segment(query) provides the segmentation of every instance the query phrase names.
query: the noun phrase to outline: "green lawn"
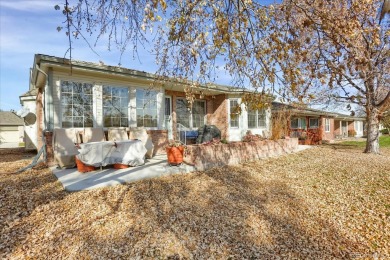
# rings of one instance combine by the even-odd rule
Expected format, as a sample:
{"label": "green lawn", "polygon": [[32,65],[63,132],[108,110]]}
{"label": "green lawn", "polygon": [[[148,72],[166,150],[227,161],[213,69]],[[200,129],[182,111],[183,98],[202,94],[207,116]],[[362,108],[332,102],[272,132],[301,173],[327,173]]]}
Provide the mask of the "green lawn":
{"label": "green lawn", "polygon": [[[379,141],[380,147],[390,147],[390,136],[388,135],[386,136],[380,136]],[[365,147],[366,143],[365,141],[344,141],[346,142],[342,142],[342,144],[347,145],[349,145],[359,147]]]}

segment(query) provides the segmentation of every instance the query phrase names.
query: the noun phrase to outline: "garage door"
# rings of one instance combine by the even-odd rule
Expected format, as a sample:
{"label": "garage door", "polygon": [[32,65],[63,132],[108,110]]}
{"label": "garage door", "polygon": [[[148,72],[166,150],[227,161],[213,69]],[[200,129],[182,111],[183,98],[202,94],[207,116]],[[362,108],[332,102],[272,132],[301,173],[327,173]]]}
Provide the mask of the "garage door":
{"label": "garage door", "polygon": [[20,138],[18,128],[16,127],[0,127],[0,142],[20,142]]}

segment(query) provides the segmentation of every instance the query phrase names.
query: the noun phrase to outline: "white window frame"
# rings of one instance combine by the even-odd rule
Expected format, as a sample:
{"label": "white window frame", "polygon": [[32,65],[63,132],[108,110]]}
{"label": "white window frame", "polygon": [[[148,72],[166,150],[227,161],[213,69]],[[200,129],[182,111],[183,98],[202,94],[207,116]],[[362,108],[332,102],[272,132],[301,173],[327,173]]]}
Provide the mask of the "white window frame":
{"label": "white window frame", "polygon": [[[294,117],[292,118],[293,120],[297,119],[298,121],[298,128],[293,128],[290,121],[290,128],[293,129],[306,129],[306,118],[298,117]],[[305,126],[304,128],[303,125]],[[304,122],[304,124],[302,123]]]}
{"label": "white window frame", "polygon": [[330,132],[330,119],[329,118],[325,118],[325,132]]}
{"label": "white window frame", "polygon": [[[312,129],[318,129],[320,124],[319,119],[320,118],[309,118],[309,128]],[[312,120],[316,120],[317,121],[317,125],[316,126],[312,126],[311,123]]]}
{"label": "white window frame", "polygon": [[[248,129],[266,129],[267,127],[267,114],[265,109],[262,109],[258,110],[248,110],[247,113]],[[250,113],[255,114],[255,121],[256,125],[254,127],[250,126],[249,125],[250,120],[249,119],[249,115],[252,114]],[[259,114],[262,114],[264,117],[264,126],[260,126],[259,121]]]}
{"label": "white window frame", "polygon": [[[239,121],[240,114],[238,113],[234,113],[230,112],[232,111],[232,106],[231,102],[237,102],[237,105],[240,106],[239,99],[237,98],[233,98],[229,99],[229,127],[232,128],[236,129],[240,128],[240,119]],[[232,118],[232,114],[236,114],[236,118],[233,121],[237,121],[237,126],[232,126]]]}
{"label": "white window frame", "polygon": [[[159,91],[153,90],[149,90],[142,88],[136,88],[135,91],[135,106],[136,112],[135,110],[136,120],[136,126],[139,127],[144,127],[147,129],[158,129],[159,123],[159,117],[158,102],[158,97]],[[137,91],[142,91],[146,92],[150,91],[151,92],[155,92],[156,96],[156,101],[155,99],[156,105],[156,126],[152,126],[138,125],[138,110],[142,110],[137,106]],[[144,116],[146,115],[143,115],[143,119],[144,121]],[[145,109],[144,107],[143,110]]]}
{"label": "white window frame", "polygon": [[[120,126],[118,127],[129,127],[129,113],[128,109],[130,100],[130,92],[128,87],[124,87],[112,85],[110,85],[107,84],[102,86],[102,98],[104,95],[104,88],[106,87],[113,88],[117,88],[126,89],[128,93],[127,94],[127,104],[125,104],[126,106],[127,113],[127,125],[123,125],[121,124],[122,120],[120,120]],[[114,126],[106,126],[105,123],[105,108],[109,106],[104,106],[104,100],[102,100],[102,113],[103,118],[102,123],[104,128],[112,127]],[[120,117],[122,118],[126,118],[126,117]],[[122,108],[124,107],[119,107]],[[112,107],[114,107],[113,105]],[[116,125],[115,127],[117,127]],[[111,96],[112,98],[112,95]]]}
{"label": "white window frame", "polygon": [[[198,129],[200,127],[194,127],[193,112],[193,108],[191,108],[191,110],[189,112],[190,115],[189,120],[189,124],[188,128],[192,130]],[[205,114],[203,121],[203,125],[204,125],[208,122],[206,122],[207,110],[207,101],[204,99],[197,99],[193,101],[199,102],[203,102],[204,106]],[[179,97],[175,99],[178,100],[185,100],[188,104],[188,100],[187,102],[186,98]],[[179,123],[181,122],[176,122]]]}
{"label": "white window frame", "polygon": [[[59,93],[60,91],[60,111],[61,119],[59,123],[61,128],[78,128],[89,127],[93,127],[95,126],[94,103],[95,103],[94,98],[94,85],[93,83],[81,80],[73,79],[63,79],[65,80],[60,80]],[[90,104],[91,108],[92,122],[92,126],[86,126],[85,123],[85,119],[83,119],[83,126],[75,126],[75,121],[72,120],[72,126],[68,127],[67,126],[63,126],[64,116],[63,106],[62,102],[64,94],[65,93],[71,93],[73,100],[73,89],[72,92],[63,92],[62,89],[62,85],[64,82],[75,83],[85,85],[90,85],[92,92],[91,97],[92,95],[92,103]],[[77,117],[78,116],[74,116],[73,107],[72,108],[72,115],[69,117],[75,118],[73,117]],[[83,113],[83,117],[85,117],[85,113]]]}

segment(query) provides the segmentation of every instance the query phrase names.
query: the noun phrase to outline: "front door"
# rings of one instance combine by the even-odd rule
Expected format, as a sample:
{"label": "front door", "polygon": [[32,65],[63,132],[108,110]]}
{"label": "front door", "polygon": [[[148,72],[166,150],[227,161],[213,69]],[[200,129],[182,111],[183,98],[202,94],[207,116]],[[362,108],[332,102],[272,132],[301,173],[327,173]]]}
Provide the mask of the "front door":
{"label": "front door", "polygon": [[173,136],[172,121],[172,100],[171,96],[165,96],[165,103],[164,122],[164,126],[166,130],[167,128],[168,134],[168,138],[169,140],[173,140]]}

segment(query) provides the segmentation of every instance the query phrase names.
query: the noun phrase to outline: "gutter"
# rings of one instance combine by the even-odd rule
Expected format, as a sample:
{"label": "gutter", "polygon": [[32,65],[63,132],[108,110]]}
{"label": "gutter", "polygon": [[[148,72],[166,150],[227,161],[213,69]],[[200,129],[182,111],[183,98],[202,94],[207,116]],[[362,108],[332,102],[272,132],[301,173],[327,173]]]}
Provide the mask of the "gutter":
{"label": "gutter", "polygon": [[[59,58],[50,56],[43,56],[40,54],[36,54],[37,60],[35,64],[41,63],[41,67],[44,64],[55,66],[59,66],[62,67],[67,66],[71,66],[77,69],[83,69],[107,74],[108,73],[112,73],[128,77],[138,78],[142,78],[148,80],[156,80],[155,75],[150,73],[128,69],[126,68],[120,68],[115,66],[99,65],[91,62],[75,61],[71,62],[66,59],[61,59],[64,61],[59,61]],[[217,85],[211,85],[215,87],[209,87],[203,85],[199,87],[201,89],[215,91],[230,94],[244,93],[244,90],[238,88],[234,89],[229,89],[229,87],[222,88]],[[179,84],[186,85],[191,85],[187,82],[175,81]],[[176,80],[176,79],[168,78],[167,82]],[[44,72],[37,67],[40,72]]]}

